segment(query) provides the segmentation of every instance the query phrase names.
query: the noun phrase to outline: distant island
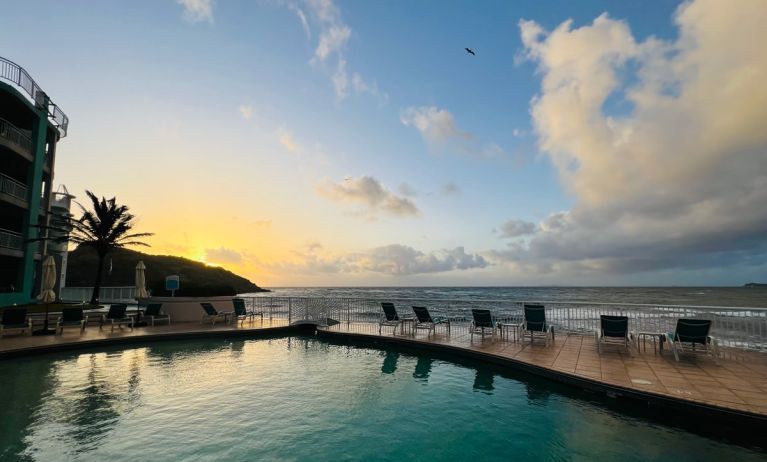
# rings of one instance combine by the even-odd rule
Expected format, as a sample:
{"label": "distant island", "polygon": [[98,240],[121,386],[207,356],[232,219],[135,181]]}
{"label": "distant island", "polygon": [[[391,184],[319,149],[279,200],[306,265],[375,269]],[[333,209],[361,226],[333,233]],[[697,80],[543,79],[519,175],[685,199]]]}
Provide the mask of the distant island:
{"label": "distant island", "polygon": [[[147,289],[155,296],[170,296],[170,292],[165,291],[165,277],[171,275],[180,275],[180,288],[174,295],[179,296],[226,296],[244,293],[269,292],[249,280],[223,268],[211,266],[185,258],[174,256],[152,255],[127,249],[118,249],[107,256],[102,286],[133,286],[135,282],[135,267],[140,259],[146,266]],[[97,256],[94,250],[80,246],[68,254],[66,285],[70,287],[93,287],[97,267]],[[112,270],[110,271],[110,257]]]}
{"label": "distant island", "polygon": [[753,283],[747,283],[742,287],[767,287],[767,283],[755,283],[751,282]]}

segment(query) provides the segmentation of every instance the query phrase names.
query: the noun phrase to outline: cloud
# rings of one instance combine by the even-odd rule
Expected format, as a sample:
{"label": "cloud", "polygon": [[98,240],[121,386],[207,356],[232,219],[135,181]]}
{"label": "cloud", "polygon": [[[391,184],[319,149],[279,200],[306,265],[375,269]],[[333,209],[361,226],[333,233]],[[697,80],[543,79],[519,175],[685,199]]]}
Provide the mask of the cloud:
{"label": "cloud", "polygon": [[311,39],[311,28],[308,21],[307,17],[303,9],[291,2],[288,6],[292,11],[294,11],[301,24],[306,36],[307,40]]}
{"label": "cloud", "polygon": [[448,181],[448,182],[442,185],[440,189],[443,195],[450,195],[457,194],[460,190],[457,184],[452,181]]}
{"label": "cloud", "polygon": [[298,152],[300,149],[291,132],[284,128],[280,128],[278,131],[278,139],[281,145],[291,152]]}
{"label": "cloud", "polygon": [[388,94],[379,90],[377,82],[366,80],[358,71],[350,71],[346,55],[346,47],[353,34],[352,28],[343,21],[340,10],[331,0],[306,0],[300,3],[289,3],[288,8],[295,12],[309,41],[312,37],[311,30],[313,26],[319,31],[316,46],[310,64],[326,71],[329,75],[337,100],[343,100],[352,92],[359,94],[369,94],[375,96],[384,104],[388,99]]}
{"label": "cloud", "polygon": [[333,25],[322,31],[320,35],[319,42],[315,51],[315,58],[323,62],[333,53],[340,53],[342,49],[350,37],[351,35],[351,29],[345,25]]}
{"label": "cloud", "polygon": [[379,212],[398,217],[416,216],[419,212],[415,204],[408,198],[399,196],[385,189],[379,181],[369,175],[357,178],[349,177],[338,184],[328,180],[317,186],[316,191],[319,195],[334,202],[358,204],[362,206],[362,216],[369,219],[375,219]]}
{"label": "cloud", "polygon": [[443,143],[455,139],[467,139],[471,138],[471,134],[462,131],[457,128],[453,115],[448,110],[438,108],[434,106],[424,106],[418,107],[412,106],[407,108],[402,112],[400,117],[401,123],[407,126],[415,128],[419,131],[425,140],[432,143]]}
{"label": "cloud", "polygon": [[320,245],[307,250],[294,253],[299,261],[287,263],[283,262],[277,265],[280,270],[305,274],[328,273],[345,274],[360,273],[374,273],[395,276],[436,273],[484,268],[489,265],[486,259],[480,255],[467,253],[463,247],[456,247],[452,249],[444,249],[427,253],[406,245],[398,244],[391,244],[361,251],[341,255],[319,254],[322,249]]}
{"label": "cloud", "polygon": [[414,197],[418,195],[418,193],[412,186],[407,183],[403,182],[404,183],[401,183],[398,189],[401,195],[409,197]]}
{"label": "cloud", "polygon": [[459,129],[452,114],[449,110],[439,108],[435,106],[409,106],[400,113],[400,120],[403,125],[416,128],[426,142],[433,146],[445,147],[464,155],[488,159],[499,158],[507,155],[501,147],[494,143],[483,144],[474,139],[472,133]]}
{"label": "cloud", "polygon": [[183,18],[190,23],[207,22],[212,23],[214,22],[213,11],[214,0],[176,0],[176,3],[183,7]]}
{"label": "cloud", "polygon": [[502,238],[513,238],[533,234],[537,227],[534,223],[522,220],[514,219],[505,222],[500,227],[499,231]]}
{"label": "cloud", "polygon": [[237,251],[222,247],[218,248],[213,248],[205,249],[205,261],[211,263],[217,263],[221,264],[232,263],[240,263],[242,260],[242,255]]}
{"label": "cloud", "polygon": [[[602,14],[591,23],[575,29],[571,20],[548,32],[532,20],[519,22],[525,57],[537,63],[541,78],[541,92],[531,102],[531,115],[540,150],[550,158],[568,192],[576,199],[571,210],[546,218],[527,244],[494,253],[492,257],[542,271],[584,271],[597,273],[632,272],[671,268],[695,268],[763,264],[767,259],[767,135],[762,124],[767,117],[767,57],[761,44],[767,43],[767,10],[761,0],[743,0],[737,8],[723,9],[717,0],[698,0],[682,4],[674,16],[679,38],[667,42],[653,37],[640,41],[633,36],[627,23]],[[615,110],[614,100],[623,101],[624,110]]]}
{"label": "cloud", "polygon": [[252,118],[253,114],[253,107],[249,105],[240,105],[239,108],[238,108],[242,118],[247,120]]}

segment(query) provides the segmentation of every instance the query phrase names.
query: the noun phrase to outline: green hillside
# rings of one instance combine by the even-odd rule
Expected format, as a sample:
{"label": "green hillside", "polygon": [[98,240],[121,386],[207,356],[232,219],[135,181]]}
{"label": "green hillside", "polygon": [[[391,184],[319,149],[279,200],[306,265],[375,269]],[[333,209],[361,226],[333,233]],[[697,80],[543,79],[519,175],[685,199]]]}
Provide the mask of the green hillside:
{"label": "green hillside", "polygon": [[[177,296],[210,296],[265,291],[252,282],[223,268],[208,266],[199,262],[180,257],[172,256],[151,255],[127,249],[117,249],[107,257],[102,286],[133,286],[135,282],[135,267],[140,259],[146,266],[147,289],[155,296],[171,295],[164,290],[165,277],[171,275],[180,275],[181,290],[175,292]],[[81,246],[69,253],[66,285],[70,287],[88,287],[93,286],[97,269],[97,254],[92,249]],[[109,270],[111,257],[112,269],[111,274]]]}

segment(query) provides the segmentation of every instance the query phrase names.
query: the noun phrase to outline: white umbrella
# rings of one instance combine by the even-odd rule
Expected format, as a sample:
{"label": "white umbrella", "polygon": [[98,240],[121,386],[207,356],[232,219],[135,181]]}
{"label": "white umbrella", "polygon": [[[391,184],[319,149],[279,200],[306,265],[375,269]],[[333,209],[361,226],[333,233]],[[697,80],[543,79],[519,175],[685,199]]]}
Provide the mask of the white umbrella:
{"label": "white umbrella", "polygon": [[54,290],[56,282],[56,264],[53,256],[49,256],[43,261],[42,274],[42,284],[41,293],[36,298],[46,304],[46,310],[45,321],[43,329],[35,332],[39,335],[51,334],[55,332],[48,329],[48,314],[49,304],[56,300],[56,294]]}
{"label": "white umbrella", "polygon": [[137,300],[137,321],[136,325],[145,325],[140,323],[141,310],[139,309],[140,299],[149,297],[148,296],[145,286],[145,271],[146,267],[143,261],[139,261],[136,267],[135,272],[135,297]]}
{"label": "white umbrella", "polygon": [[54,290],[56,282],[56,265],[53,256],[48,256],[44,261],[42,271],[42,290],[37,298],[44,303],[50,303],[56,301],[56,294]]}
{"label": "white umbrella", "polygon": [[135,298],[139,299],[143,298],[147,298],[148,295],[145,286],[145,271],[146,267],[143,261],[139,261],[136,267],[135,278],[135,288],[136,286]]}

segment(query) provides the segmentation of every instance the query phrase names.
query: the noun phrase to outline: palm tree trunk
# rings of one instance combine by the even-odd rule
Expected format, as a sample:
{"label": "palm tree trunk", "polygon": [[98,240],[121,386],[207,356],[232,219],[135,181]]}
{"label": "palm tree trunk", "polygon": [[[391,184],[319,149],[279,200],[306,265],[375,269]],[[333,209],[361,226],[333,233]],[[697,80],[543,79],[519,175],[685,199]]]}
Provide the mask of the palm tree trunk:
{"label": "palm tree trunk", "polygon": [[90,302],[91,305],[97,305],[102,281],[104,262],[106,254],[98,254],[99,261],[96,278],[93,289],[92,296]]}

